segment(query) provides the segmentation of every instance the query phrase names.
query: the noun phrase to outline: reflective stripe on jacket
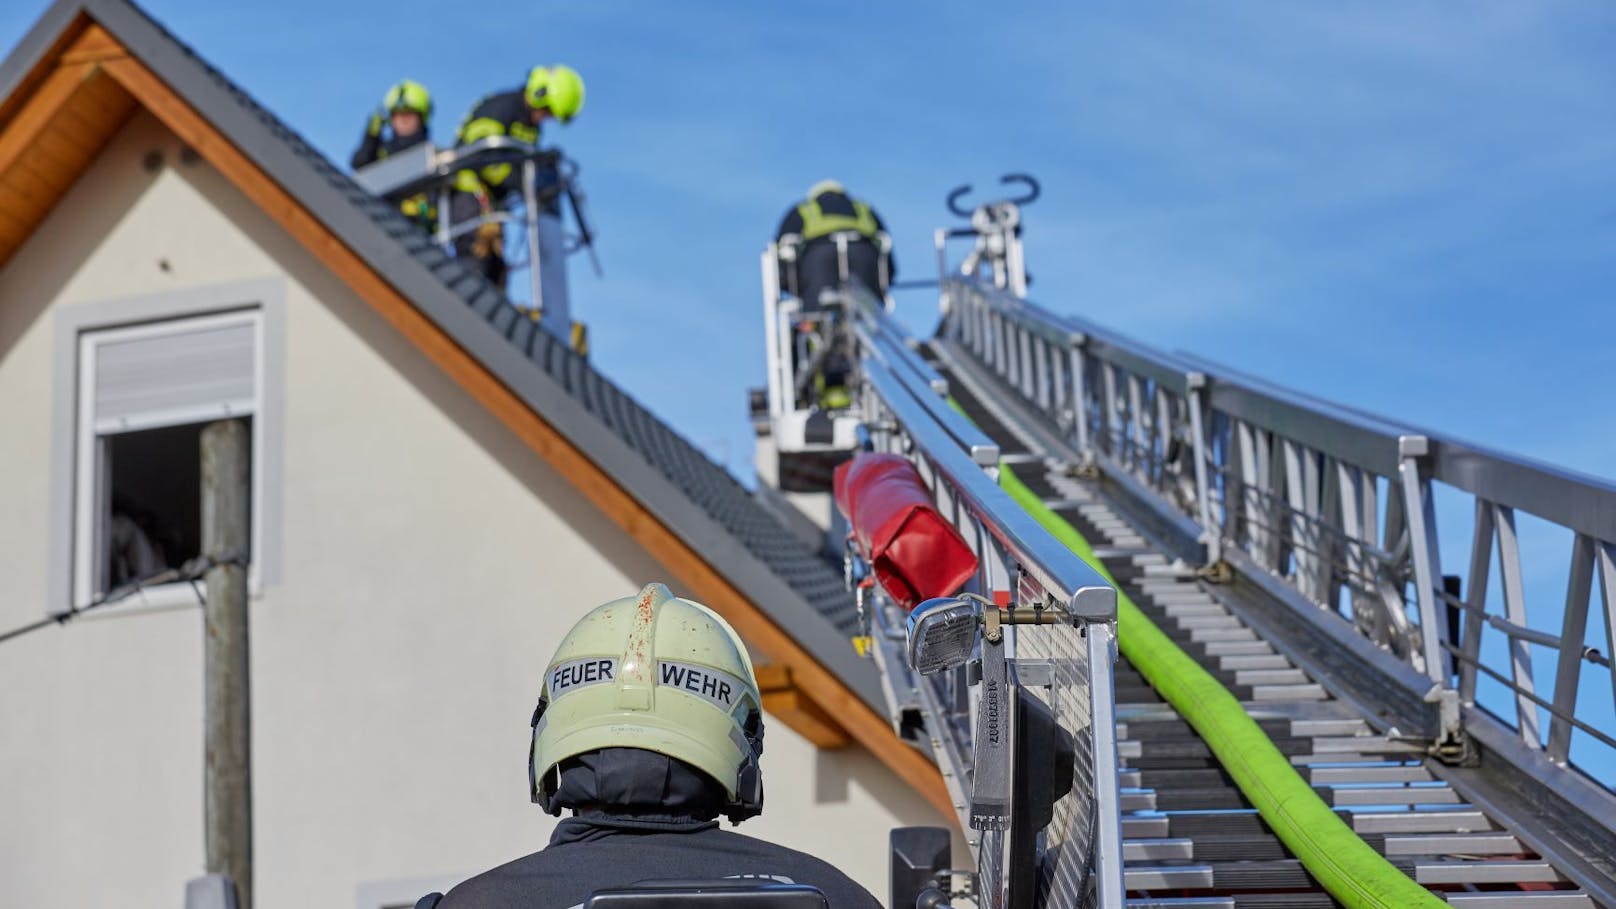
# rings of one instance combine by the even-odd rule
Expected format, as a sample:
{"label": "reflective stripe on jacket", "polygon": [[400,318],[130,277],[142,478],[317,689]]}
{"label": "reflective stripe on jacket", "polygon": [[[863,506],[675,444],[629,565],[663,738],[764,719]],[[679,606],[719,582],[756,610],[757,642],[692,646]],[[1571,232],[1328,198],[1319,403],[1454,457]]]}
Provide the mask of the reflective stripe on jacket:
{"label": "reflective stripe on jacket", "polygon": [[[476,103],[457,129],[456,146],[465,146],[491,136],[507,136],[518,141],[536,145],[540,136],[540,129],[531,122],[531,112],[521,90],[512,90],[484,97]],[[478,171],[464,170],[457,173],[455,187],[463,192],[477,193],[485,187],[496,190],[504,186],[514,168],[509,163],[486,166]]]}
{"label": "reflective stripe on jacket", "polygon": [[[868,205],[861,200],[851,199],[841,193],[824,193],[799,205],[797,211],[802,220],[801,238],[806,242],[840,231],[853,231],[867,239],[874,239],[879,229],[877,220]],[[843,208],[844,212],[836,212],[835,208]],[[851,208],[851,213],[845,213],[846,208]],[[833,209],[827,213],[827,206]]]}

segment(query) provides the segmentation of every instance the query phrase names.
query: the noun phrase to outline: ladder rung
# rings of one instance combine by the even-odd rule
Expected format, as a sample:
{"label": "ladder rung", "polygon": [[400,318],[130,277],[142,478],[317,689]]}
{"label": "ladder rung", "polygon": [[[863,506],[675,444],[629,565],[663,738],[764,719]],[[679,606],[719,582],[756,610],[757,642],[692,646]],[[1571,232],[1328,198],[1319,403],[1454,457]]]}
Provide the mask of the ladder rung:
{"label": "ladder rung", "polygon": [[1423,754],[1423,749],[1411,742],[1397,742],[1373,735],[1369,736],[1321,736],[1314,738],[1314,753],[1319,754],[1334,752],[1359,753],[1392,753]]}
{"label": "ladder rung", "polygon": [[1325,789],[1331,804],[1337,806],[1410,805],[1458,804],[1462,801],[1452,789],[1445,786],[1403,787],[1358,787],[1348,786],[1332,787]]}
{"label": "ladder rung", "polygon": [[1352,829],[1361,834],[1371,833],[1394,834],[1427,833],[1458,833],[1493,830],[1493,825],[1480,810],[1443,810],[1435,811],[1362,812],[1352,815]]}
{"label": "ladder rung", "polygon": [[1558,882],[1564,879],[1547,861],[1529,860],[1525,861],[1448,861],[1416,863],[1414,877],[1417,882],[1423,884],[1508,884],[1532,882]]}
{"label": "ladder rung", "polygon": [[1213,868],[1209,865],[1164,866],[1125,869],[1125,888],[1129,890],[1197,889],[1207,889],[1213,886]]}
{"label": "ladder rung", "polygon": [[1521,891],[1516,892],[1466,893],[1446,894],[1450,905],[1472,909],[1516,909],[1520,907],[1527,909],[1597,909],[1595,903],[1582,891]]}
{"label": "ladder rung", "polygon": [[1369,764],[1378,763],[1384,760],[1384,755],[1338,751],[1323,754],[1315,753],[1291,756],[1291,763],[1296,766],[1309,766],[1319,764],[1338,764],[1356,762]]}
{"label": "ladder rung", "polygon": [[1320,701],[1328,699],[1328,693],[1319,684],[1287,684],[1285,685],[1253,685],[1251,700],[1258,702],[1281,701]]}
{"label": "ladder rung", "polygon": [[1317,718],[1315,719],[1297,719],[1292,722],[1292,735],[1299,736],[1342,737],[1360,737],[1360,734],[1368,731],[1366,724],[1359,718]]}
{"label": "ladder rung", "polygon": [[1164,608],[1171,605],[1196,605],[1215,604],[1214,599],[1194,586],[1181,580],[1159,576],[1142,577],[1130,585],[1137,589],[1147,603],[1153,603],[1158,607]]}
{"label": "ladder rung", "polygon": [[1125,816],[1121,819],[1122,835],[1126,839],[1135,839],[1166,838],[1170,830],[1170,819],[1165,816]]}
{"label": "ladder rung", "polygon": [[1258,669],[1236,670],[1235,675],[1235,683],[1240,685],[1267,686],[1310,685],[1309,679],[1303,671],[1295,668],[1282,668],[1280,669]]}
{"label": "ladder rung", "polygon": [[1265,655],[1274,653],[1272,646],[1261,640],[1206,641],[1205,652],[1208,657],[1243,655]]}
{"label": "ladder rung", "polygon": [[1169,579],[1180,582],[1185,582],[1194,577],[1192,572],[1181,564],[1164,563],[1162,564],[1153,564],[1141,566],[1143,577],[1154,579]]}
{"label": "ladder rung", "polygon": [[1256,634],[1248,628],[1241,627],[1237,628],[1227,628],[1192,630],[1190,634],[1190,640],[1195,643],[1206,643],[1257,642]]}
{"label": "ladder rung", "polygon": [[1288,658],[1279,654],[1263,654],[1259,655],[1239,655],[1217,657],[1220,669],[1227,672],[1231,671],[1236,673],[1249,670],[1264,670],[1287,669],[1293,668]]}
{"label": "ladder rung", "polygon": [[1126,560],[1135,565],[1158,564],[1166,561],[1165,555],[1148,548],[1097,547],[1093,550],[1095,557],[1104,560]]}
{"label": "ladder rung", "polygon": [[1208,613],[1191,615],[1173,614],[1173,618],[1181,629],[1193,632],[1216,629],[1243,629],[1244,627],[1238,618],[1225,614]]}
{"label": "ladder rung", "polygon": [[1221,614],[1228,614],[1228,610],[1205,593],[1188,586],[1159,591],[1149,597],[1159,608],[1170,612],[1174,609],[1196,607],[1204,607]]}
{"label": "ladder rung", "polygon": [[1123,843],[1123,855],[1125,861],[1181,861],[1193,859],[1193,841],[1188,838],[1173,838],[1125,839]]}
{"label": "ladder rung", "polygon": [[1498,832],[1468,834],[1426,834],[1389,836],[1385,838],[1385,855],[1518,855],[1524,851],[1519,841],[1511,834]]}
{"label": "ladder rung", "polygon": [[1314,785],[1327,784],[1426,782],[1432,779],[1429,772],[1421,765],[1395,765],[1391,766],[1323,767],[1311,768],[1310,779]]}
{"label": "ladder rung", "polygon": [[1119,802],[1121,810],[1125,812],[1152,811],[1156,809],[1156,793],[1152,790],[1128,791],[1124,790],[1119,793]]}

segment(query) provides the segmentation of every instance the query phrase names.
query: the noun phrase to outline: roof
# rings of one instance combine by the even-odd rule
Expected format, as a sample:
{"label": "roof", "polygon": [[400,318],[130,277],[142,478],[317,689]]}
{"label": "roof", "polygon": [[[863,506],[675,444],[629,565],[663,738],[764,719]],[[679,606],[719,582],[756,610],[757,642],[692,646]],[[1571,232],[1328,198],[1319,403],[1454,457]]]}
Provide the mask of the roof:
{"label": "roof", "polygon": [[50,7],[0,68],[0,131],[17,115],[16,101],[42,80],[41,71],[88,20],[105,29],[111,37],[398,293],[760,609],[873,710],[885,715],[876,669],[855,655],[848,639],[856,625],[855,607],[838,570],[790,534],[735,478],[561,342],[541,330],[474,270],[454,260],[391,206],[367,194],[314,147],[137,7],[122,0],[61,0]]}

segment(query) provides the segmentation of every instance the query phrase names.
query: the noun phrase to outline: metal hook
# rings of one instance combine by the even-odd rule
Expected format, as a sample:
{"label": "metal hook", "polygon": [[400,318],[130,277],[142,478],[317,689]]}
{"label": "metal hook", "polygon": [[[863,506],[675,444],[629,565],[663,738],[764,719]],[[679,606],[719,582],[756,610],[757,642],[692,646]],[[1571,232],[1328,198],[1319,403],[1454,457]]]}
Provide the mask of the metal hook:
{"label": "metal hook", "polygon": [[971,213],[970,209],[962,209],[958,204],[957,200],[961,197],[968,194],[972,191],[972,185],[966,184],[953,189],[946,197],[946,205],[952,213],[960,217],[970,217]]}
{"label": "metal hook", "polygon": [[[1027,187],[1027,193],[1019,197],[994,201],[998,202],[1006,202],[1013,205],[1024,205],[1036,200],[1041,194],[1041,186],[1035,177],[1024,173],[1013,173],[1002,176],[999,181],[1001,185],[1012,186],[1017,184]],[[960,217],[970,217],[973,210],[961,207],[959,200],[973,191],[972,184],[964,184],[951,191],[946,198],[946,205],[953,214]]]}
{"label": "metal hook", "polygon": [[1005,200],[1016,205],[1024,205],[1035,201],[1041,194],[1041,187],[1038,181],[1030,175],[1023,173],[1013,173],[1002,176],[1000,180],[1001,185],[1023,184],[1030,190],[1026,196]]}

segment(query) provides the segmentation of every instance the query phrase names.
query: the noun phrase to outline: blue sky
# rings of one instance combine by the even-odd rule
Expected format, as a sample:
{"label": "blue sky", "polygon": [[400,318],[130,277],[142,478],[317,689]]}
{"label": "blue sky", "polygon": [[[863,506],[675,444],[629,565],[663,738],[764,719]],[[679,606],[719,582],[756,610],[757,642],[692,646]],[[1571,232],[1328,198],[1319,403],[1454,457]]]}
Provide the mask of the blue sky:
{"label": "blue sky", "polygon": [[[1596,400],[1615,360],[1616,241],[1616,9],[1600,3],[1442,3],[1312,4],[1034,4],[1006,22],[985,21],[980,4],[525,3],[501,5],[490,27],[457,27],[438,4],[398,2],[231,4],[154,0],[148,10],[335,159],[345,159],[384,87],[406,75],[427,83],[439,103],[434,132],[444,140],[477,95],[516,84],[533,62],[565,61],[584,72],[590,93],[583,116],[546,136],[581,160],[607,277],[574,269],[575,306],[591,327],[599,364],[708,451],[744,475],[751,452],[742,389],[762,380],[757,255],[785,206],[818,178],[835,175],[875,204],[891,225],[905,278],[930,276],[930,231],[946,220],[941,196],[959,182],[987,184],[1009,169],[1041,177],[1046,195],[1026,213],[1034,298],[1169,348],[1184,348],[1295,387],[1603,476],[1616,476],[1616,436]],[[14,43],[40,9],[25,1],[0,8],[0,43]],[[904,317],[923,330],[935,319],[935,298],[921,290],[899,300]]]}
{"label": "blue sky", "polygon": [[[150,0],[146,9],[334,159],[345,162],[367,113],[394,79],[426,82],[439,104],[433,132],[444,141],[476,96],[516,85],[532,63],[566,62],[584,73],[590,94],[581,118],[546,135],[582,162],[606,277],[574,268],[575,309],[591,326],[596,361],[620,383],[740,475],[751,474],[743,389],[763,379],[757,256],[783,210],[813,181],[833,175],[873,202],[892,228],[903,278],[930,277],[930,231],[946,221],[941,199],[950,187],[1020,169],[1040,176],[1046,194],[1025,213],[1033,298],[1170,349],[1183,348],[1306,391],[1600,476],[1616,477],[1616,433],[1604,402],[1616,354],[1616,7],[1603,3],[1022,3],[1002,22],[982,3],[516,3],[459,7],[411,2],[229,4],[191,0]],[[1544,568],[1528,567],[1546,598],[1563,597],[1564,543],[1544,544]],[[0,44],[14,44],[44,6],[25,0],[0,5]],[[921,290],[900,296],[900,315],[921,331],[935,320],[935,295]],[[1463,540],[1443,540],[1452,564],[1463,564]]]}

